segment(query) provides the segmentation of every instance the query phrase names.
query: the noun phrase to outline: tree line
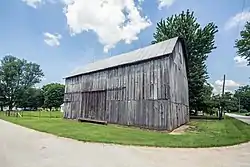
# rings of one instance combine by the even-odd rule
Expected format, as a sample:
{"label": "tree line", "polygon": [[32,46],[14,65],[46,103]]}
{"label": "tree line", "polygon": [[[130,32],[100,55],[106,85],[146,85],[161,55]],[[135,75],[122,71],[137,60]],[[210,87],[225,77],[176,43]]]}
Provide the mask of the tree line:
{"label": "tree line", "polygon": [[[223,95],[213,95],[212,93],[213,89],[208,82],[209,77],[207,70],[206,61],[210,53],[216,48],[215,43],[215,36],[218,31],[218,28],[215,23],[211,22],[202,27],[200,23],[198,22],[194,12],[188,10],[180,13],[181,14],[176,14],[166,18],[167,19],[161,19],[157,24],[155,33],[153,35],[154,39],[152,42],[152,44],[160,42],[177,36],[182,37],[185,39],[186,46],[187,50],[187,62],[188,70],[187,72],[189,88],[189,105],[191,114],[197,114],[198,111],[202,111],[210,113],[214,113],[214,109],[218,109],[222,108],[228,111],[236,111],[238,105],[237,101],[241,99],[242,103],[241,104],[243,109],[250,111],[250,107],[247,105],[250,100],[250,93],[249,86],[240,87],[235,94],[227,92]],[[241,39],[236,41],[235,46],[238,50],[237,52],[240,57],[246,58],[250,63],[250,23],[247,22],[244,30],[241,31]]]}
{"label": "tree line", "polygon": [[40,83],[42,78],[44,75],[41,68],[38,64],[22,59],[20,59],[11,55],[7,55],[1,59],[0,70],[0,103],[1,111],[3,111],[6,106],[10,112],[14,107],[18,108],[36,110],[40,107],[52,109],[52,107],[59,107],[63,102],[64,89],[64,85],[57,83],[53,83],[45,85],[41,88],[35,88],[36,84]]}
{"label": "tree line", "polygon": [[225,92],[224,95],[217,94],[213,94],[212,92],[213,88],[211,85],[206,85],[207,92],[206,93],[208,94],[205,94],[203,106],[201,106],[201,110],[205,113],[212,115],[219,112],[218,111],[222,108],[224,111],[229,112],[237,112],[246,113],[250,112],[250,86],[248,85],[239,87],[234,93],[230,92]]}

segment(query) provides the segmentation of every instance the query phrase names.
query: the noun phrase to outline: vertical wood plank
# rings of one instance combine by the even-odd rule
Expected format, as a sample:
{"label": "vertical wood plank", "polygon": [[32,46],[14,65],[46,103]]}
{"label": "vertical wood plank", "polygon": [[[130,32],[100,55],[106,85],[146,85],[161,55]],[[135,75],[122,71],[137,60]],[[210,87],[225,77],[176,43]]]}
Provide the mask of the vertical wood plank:
{"label": "vertical wood plank", "polygon": [[131,67],[131,100],[134,100],[135,86],[135,68],[133,64]]}
{"label": "vertical wood plank", "polygon": [[149,99],[154,99],[154,64],[152,60],[150,63],[150,89],[149,87],[150,92]]}
{"label": "vertical wood plank", "polygon": [[152,62],[154,63],[153,68],[154,68],[153,73],[153,99],[156,100],[157,100],[157,92],[158,94],[157,87],[157,82],[158,78],[157,73],[158,75],[157,68],[157,62],[159,61],[155,60]]}
{"label": "vertical wood plank", "polygon": [[139,74],[138,69],[138,65],[135,65],[135,71],[134,75],[135,73],[134,78],[134,86],[135,84],[134,89],[134,98],[132,99],[137,100],[139,99],[138,96],[139,87],[138,86],[138,72]]}

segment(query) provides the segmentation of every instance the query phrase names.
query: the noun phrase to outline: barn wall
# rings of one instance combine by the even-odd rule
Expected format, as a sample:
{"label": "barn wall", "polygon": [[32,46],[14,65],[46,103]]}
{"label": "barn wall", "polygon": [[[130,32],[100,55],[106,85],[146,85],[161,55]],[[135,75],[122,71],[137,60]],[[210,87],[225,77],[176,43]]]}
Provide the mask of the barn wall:
{"label": "barn wall", "polygon": [[186,66],[182,44],[181,42],[178,42],[175,47],[173,52],[173,56],[171,57],[170,58],[173,63],[169,66],[171,73],[169,73],[170,75],[170,89],[171,109],[172,119],[171,126],[173,126],[174,127],[170,127],[173,129],[180,126],[181,125],[187,123],[189,120],[189,105],[188,86],[188,82],[187,77]]}
{"label": "barn wall", "polygon": [[[174,51],[174,56],[167,56],[133,65],[128,65],[88,74],[83,75],[66,79],[65,98],[65,112],[64,118],[74,119],[80,117],[101,120],[105,120],[111,123],[138,126],[153,129],[161,130],[166,129],[171,130],[188,121],[186,112],[188,108],[187,80],[186,79],[185,62],[181,63],[177,60],[182,57],[183,53],[177,55]],[[175,52],[176,51],[182,48],[176,47]]]}

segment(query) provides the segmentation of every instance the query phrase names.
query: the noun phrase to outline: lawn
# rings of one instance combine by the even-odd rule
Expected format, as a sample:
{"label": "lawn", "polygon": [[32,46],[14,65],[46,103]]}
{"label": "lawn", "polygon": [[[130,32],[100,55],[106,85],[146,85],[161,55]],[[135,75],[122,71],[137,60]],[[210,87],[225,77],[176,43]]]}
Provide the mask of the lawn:
{"label": "lawn", "polygon": [[[24,117],[36,117],[51,118],[62,118],[63,114],[62,112],[56,111],[50,111],[52,112],[48,111],[19,111],[19,114],[23,116]],[[12,116],[15,116],[16,114],[15,110],[14,112],[13,110],[11,113]],[[2,115],[4,115],[4,113],[0,113]]]}
{"label": "lawn", "polygon": [[54,134],[58,136],[66,137],[82,141],[91,142],[114,143],[118,144],[131,145],[153,146],[162,147],[204,147],[225,146],[232,145],[244,142],[250,141],[250,126],[237,120],[230,118],[226,118],[222,121],[216,120],[192,120],[190,123],[191,128],[185,133],[180,135],[175,135],[169,134],[165,132],[160,132],[144,130],[139,129],[113,125],[106,125],[108,126],[85,123],[78,123],[77,121],[65,120],[61,118],[33,117],[28,117],[28,116],[20,118],[12,117],[7,117],[0,113],[0,118],[20,125],[40,131],[49,133]]}
{"label": "lawn", "polygon": [[24,116],[22,117],[42,117],[51,118],[49,117],[54,118],[62,118],[62,112],[54,111],[49,112],[51,111],[39,111],[41,112],[37,111],[24,111],[26,112],[22,112],[20,113]]}

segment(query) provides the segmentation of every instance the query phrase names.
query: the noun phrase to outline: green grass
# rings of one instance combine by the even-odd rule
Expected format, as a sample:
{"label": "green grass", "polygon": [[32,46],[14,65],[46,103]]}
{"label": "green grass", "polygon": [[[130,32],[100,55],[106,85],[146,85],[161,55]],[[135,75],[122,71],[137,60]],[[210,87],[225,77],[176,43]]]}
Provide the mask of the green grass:
{"label": "green grass", "polygon": [[[62,112],[58,111],[50,111],[52,112],[48,111],[19,111],[20,115],[22,115],[24,117],[36,117],[51,118],[62,118],[63,114]],[[12,116],[15,116],[16,114],[15,110],[14,112],[13,110],[11,113]],[[0,113],[1,114],[3,115],[3,113]]]}
{"label": "green grass", "polygon": [[51,111],[53,112],[47,111],[40,111],[42,112],[36,111],[23,111],[25,112],[20,112],[23,116],[24,117],[44,117],[48,118],[52,117],[53,118],[61,118],[62,116],[62,112],[56,111]]}
{"label": "green grass", "polygon": [[165,132],[160,132],[144,130],[139,129],[113,125],[108,125],[108,126],[84,123],[80,123],[76,121],[69,120],[65,120],[61,118],[52,118],[24,117],[20,118],[12,117],[7,117],[0,113],[0,119],[6,120],[32,129],[57,135],[58,136],[66,137],[82,141],[91,142],[114,143],[118,144],[131,145],[153,146],[160,147],[204,147],[225,146],[237,144],[245,142],[250,141],[250,126],[237,120],[231,118],[227,118],[221,121],[217,120],[194,120],[190,122],[191,127],[185,134],[179,135],[172,135]]}

